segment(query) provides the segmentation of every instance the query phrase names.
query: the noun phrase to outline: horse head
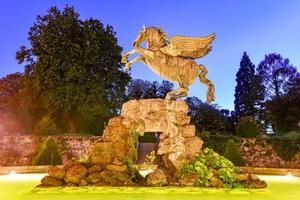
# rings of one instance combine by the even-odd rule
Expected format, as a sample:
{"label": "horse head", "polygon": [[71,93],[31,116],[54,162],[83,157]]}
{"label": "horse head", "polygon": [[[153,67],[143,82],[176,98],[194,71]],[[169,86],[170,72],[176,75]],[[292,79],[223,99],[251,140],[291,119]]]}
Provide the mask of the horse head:
{"label": "horse head", "polygon": [[133,46],[137,46],[141,44],[143,41],[147,41],[148,45],[148,47],[154,46],[157,47],[161,47],[166,46],[169,42],[167,35],[161,28],[155,27],[147,27],[147,28],[143,26],[143,27],[139,32],[138,36],[137,37],[133,43]]}

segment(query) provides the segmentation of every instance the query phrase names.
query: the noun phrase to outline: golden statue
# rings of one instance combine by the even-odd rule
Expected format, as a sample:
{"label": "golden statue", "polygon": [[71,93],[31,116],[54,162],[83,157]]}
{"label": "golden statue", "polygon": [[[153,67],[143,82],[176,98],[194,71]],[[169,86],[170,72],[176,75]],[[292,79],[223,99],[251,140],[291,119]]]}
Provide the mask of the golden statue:
{"label": "golden statue", "polygon": [[[151,68],[154,72],[168,80],[178,82],[179,88],[169,92],[166,96],[166,99],[175,99],[187,96],[189,86],[195,81],[198,75],[201,82],[207,85],[208,89],[206,96],[207,102],[210,102],[215,100],[214,86],[212,82],[206,78],[207,73],[208,71],[204,65],[199,65],[192,59],[200,58],[208,54],[212,50],[211,43],[215,38],[215,34],[212,34],[206,37],[173,36],[170,42],[167,35],[161,28],[153,27],[143,27],[135,41],[133,43],[134,49],[122,55],[122,63],[125,63],[125,71],[127,72],[131,64],[137,61],[142,61]],[[128,62],[128,56],[134,53],[138,53],[141,55]],[[139,45],[145,40],[147,43],[147,48],[143,48]]]}

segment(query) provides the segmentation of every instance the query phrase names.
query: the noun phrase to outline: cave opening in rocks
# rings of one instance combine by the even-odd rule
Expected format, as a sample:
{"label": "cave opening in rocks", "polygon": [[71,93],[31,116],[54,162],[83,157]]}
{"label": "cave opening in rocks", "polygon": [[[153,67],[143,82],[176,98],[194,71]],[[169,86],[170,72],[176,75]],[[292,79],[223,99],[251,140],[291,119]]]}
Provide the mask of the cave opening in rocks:
{"label": "cave opening in rocks", "polygon": [[158,157],[157,152],[159,145],[159,138],[160,132],[147,132],[143,134],[145,135],[143,136],[139,136],[138,141],[138,145],[137,152],[138,150],[137,164],[141,164],[145,163],[145,158],[146,160],[147,155],[151,155],[149,154],[154,151],[156,156],[156,157],[153,163],[151,164],[158,164],[159,162],[159,155]]}

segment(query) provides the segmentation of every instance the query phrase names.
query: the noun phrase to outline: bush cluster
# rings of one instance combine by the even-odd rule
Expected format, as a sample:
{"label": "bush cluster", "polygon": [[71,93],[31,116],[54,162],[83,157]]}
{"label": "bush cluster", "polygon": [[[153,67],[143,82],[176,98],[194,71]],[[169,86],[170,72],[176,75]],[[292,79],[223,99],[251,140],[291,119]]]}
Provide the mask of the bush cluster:
{"label": "bush cluster", "polygon": [[237,188],[244,187],[240,183],[236,181],[236,170],[234,164],[230,161],[212,150],[213,149],[205,148],[202,152],[198,154],[192,162],[188,163],[183,167],[181,172],[182,176],[189,172],[194,172],[198,174],[199,178],[197,181],[196,185],[199,186],[209,187],[211,178],[214,176],[218,177],[224,184],[224,188]]}

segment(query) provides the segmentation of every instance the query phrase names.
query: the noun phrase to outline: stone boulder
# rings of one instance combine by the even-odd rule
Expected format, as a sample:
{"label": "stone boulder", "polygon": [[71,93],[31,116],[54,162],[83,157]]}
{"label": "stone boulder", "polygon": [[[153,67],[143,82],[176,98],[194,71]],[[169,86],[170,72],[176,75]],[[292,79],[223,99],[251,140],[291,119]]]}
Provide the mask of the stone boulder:
{"label": "stone boulder", "polygon": [[97,165],[93,165],[88,168],[88,173],[90,174],[96,172],[101,172],[103,168],[102,169],[102,165],[96,164]]}
{"label": "stone boulder", "polygon": [[195,185],[199,178],[199,175],[197,173],[193,172],[189,172],[187,173],[181,177],[179,181],[181,186],[189,186],[187,187],[195,186]]}
{"label": "stone boulder", "polygon": [[81,179],[85,178],[87,175],[88,171],[86,167],[84,165],[80,164],[79,165],[75,165],[67,169],[66,174],[64,179],[66,183],[68,183],[79,184]]}
{"label": "stone boulder", "polygon": [[80,165],[81,164],[78,160],[72,159],[70,160],[68,160],[65,164],[64,162],[63,169],[65,171],[66,171],[71,167],[75,166],[76,165]]}
{"label": "stone boulder", "polygon": [[48,169],[48,173],[50,177],[55,178],[61,180],[63,180],[65,176],[66,173],[65,170],[62,169],[58,167],[54,166],[50,166]]}
{"label": "stone boulder", "polygon": [[223,188],[224,187],[224,183],[223,182],[220,178],[216,176],[212,176],[210,180],[210,185],[213,187],[219,188]]}
{"label": "stone boulder", "polygon": [[123,172],[109,171],[102,171],[100,174],[101,184],[109,185],[114,186],[132,186],[133,184],[127,172]]}
{"label": "stone boulder", "polygon": [[93,184],[98,182],[102,180],[100,172],[92,172],[94,173],[90,173],[87,178],[87,180],[88,182]]}
{"label": "stone boulder", "polygon": [[160,169],[156,169],[155,171],[147,175],[146,179],[147,185],[152,186],[164,186],[168,184],[165,173],[164,172],[164,171]]}
{"label": "stone boulder", "polygon": [[39,186],[44,187],[56,187],[64,185],[62,184],[64,183],[60,180],[49,176],[45,176],[41,181],[41,185]]}
{"label": "stone boulder", "polygon": [[110,164],[106,166],[106,169],[112,171],[121,172],[125,172],[127,170],[127,166],[125,165],[118,165]]}

